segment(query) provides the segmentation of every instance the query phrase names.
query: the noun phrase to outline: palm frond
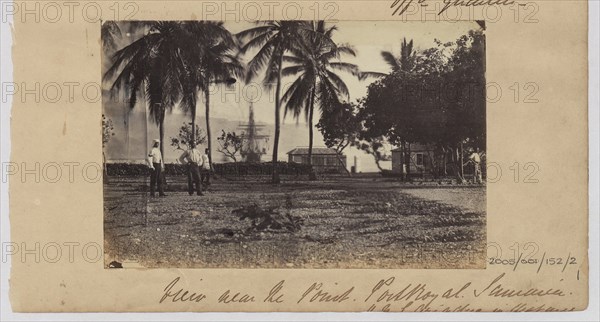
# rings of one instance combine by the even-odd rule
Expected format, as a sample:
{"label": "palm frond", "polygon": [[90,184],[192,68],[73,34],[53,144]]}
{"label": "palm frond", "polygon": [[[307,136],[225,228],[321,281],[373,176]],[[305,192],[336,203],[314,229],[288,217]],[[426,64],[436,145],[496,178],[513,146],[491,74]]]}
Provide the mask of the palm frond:
{"label": "palm frond", "polygon": [[106,51],[114,50],[116,47],[117,39],[121,39],[122,37],[121,29],[115,21],[106,21],[102,23],[101,30],[101,37],[103,50]]}
{"label": "palm frond", "polygon": [[276,38],[270,38],[261,48],[257,53],[249,62],[247,65],[247,72],[246,81],[249,82],[258,75],[261,70],[270,62],[274,52],[276,45]]}
{"label": "palm frond", "polygon": [[313,84],[309,81],[305,81],[305,74],[296,79],[282,97],[282,101],[286,102],[286,107],[284,111],[284,116],[287,115],[287,111],[292,112],[294,118],[298,118],[304,110],[305,115],[307,115],[307,109]]}
{"label": "palm frond", "polygon": [[[259,26],[245,30],[240,32],[235,35],[239,40],[243,41],[249,38],[254,39],[262,35],[267,35],[272,32],[275,28],[271,25],[262,25],[264,26]],[[255,48],[253,47],[248,47],[251,48]]]}
{"label": "palm frond", "polygon": [[301,58],[294,56],[286,55],[282,58],[285,63],[289,63],[297,65],[302,64],[304,64],[305,60]]}
{"label": "palm frond", "polygon": [[386,51],[382,51],[381,53],[382,57],[387,64],[394,70],[399,70],[400,68],[399,62],[398,61],[394,55],[390,52]]}
{"label": "palm frond", "polygon": [[349,91],[346,85],[342,79],[336,74],[330,71],[327,71],[327,80],[329,80],[334,86],[337,91],[337,93],[344,97],[344,98],[348,98],[349,96]]}
{"label": "palm frond", "polygon": [[354,76],[358,76],[360,75],[360,71],[357,65],[349,63],[341,62],[333,62],[328,65],[333,69],[334,69],[352,74]]}
{"label": "palm frond", "polygon": [[303,65],[295,65],[291,66],[288,66],[283,68],[282,72],[282,76],[285,77],[296,75],[296,74],[304,72],[306,69],[307,68]]}
{"label": "palm frond", "polygon": [[389,74],[379,72],[361,71],[359,71],[358,75],[358,79],[360,80],[364,80],[368,78],[378,78],[383,77],[388,75]]}

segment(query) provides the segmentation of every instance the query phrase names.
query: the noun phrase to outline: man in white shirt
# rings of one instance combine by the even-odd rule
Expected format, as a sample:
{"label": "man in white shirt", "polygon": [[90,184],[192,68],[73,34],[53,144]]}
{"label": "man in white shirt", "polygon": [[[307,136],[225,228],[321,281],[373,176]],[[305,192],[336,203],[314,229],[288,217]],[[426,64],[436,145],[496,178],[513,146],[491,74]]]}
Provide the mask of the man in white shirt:
{"label": "man in white shirt", "polygon": [[165,196],[162,183],[162,173],[164,169],[164,164],[161,152],[159,147],[161,142],[157,139],[155,139],[151,150],[148,156],[148,160],[149,166],[151,170],[150,187],[150,192],[151,196],[155,196],[155,189],[157,185],[158,187],[159,196]]}
{"label": "man in white shirt", "polygon": [[473,162],[474,166],[474,182],[477,183],[482,183],[481,159],[481,157],[479,153],[479,148],[477,148],[469,157],[469,161]]}
{"label": "man in white shirt", "polygon": [[201,182],[207,186],[210,185],[210,170],[211,172],[210,160],[208,154],[209,150],[205,148],[205,152],[202,156],[201,173]]}
{"label": "man in white shirt", "polygon": [[203,195],[202,191],[201,180],[199,169],[203,161],[202,154],[196,147],[194,143],[192,143],[192,148],[187,150],[183,152],[179,159],[180,163],[187,165],[188,169],[187,173],[188,177],[188,192],[190,196],[194,194],[194,185],[195,183],[197,195],[199,196]]}

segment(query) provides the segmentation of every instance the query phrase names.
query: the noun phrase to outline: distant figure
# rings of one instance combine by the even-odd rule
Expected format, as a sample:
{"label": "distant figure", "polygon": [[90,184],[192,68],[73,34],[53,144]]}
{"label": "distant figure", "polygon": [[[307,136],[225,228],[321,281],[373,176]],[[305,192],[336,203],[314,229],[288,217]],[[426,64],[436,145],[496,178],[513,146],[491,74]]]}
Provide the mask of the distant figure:
{"label": "distant figure", "polygon": [[159,147],[160,143],[159,139],[155,139],[150,153],[148,156],[148,160],[149,166],[151,170],[150,191],[151,196],[155,197],[155,189],[158,185],[158,192],[161,197],[165,196],[162,183],[162,174],[164,170],[164,164],[161,152]]}
{"label": "distant figure", "polygon": [[469,156],[469,161],[473,162],[474,166],[474,182],[477,183],[482,183],[481,159],[481,157],[479,153],[479,148],[475,148],[477,149]]}
{"label": "distant figure", "polygon": [[195,144],[192,142],[192,148],[186,151],[180,156],[179,161],[183,164],[187,164],[188,188],[188,192],[190,196],[194,194],[194,185],[195,183],[197,195],[199,196],[203,195],[202,190],[200,173],[199,168],[203,161],[202,153],[197,149]]}
{"label": "distant figure", "polygon": [[210,185],[210,173],[211,169],[210,164],[210,160],[208,155],[209,151],[208,149],[205,149],[205,153],[202,155],[201,174],[201,182],[207,186]]}

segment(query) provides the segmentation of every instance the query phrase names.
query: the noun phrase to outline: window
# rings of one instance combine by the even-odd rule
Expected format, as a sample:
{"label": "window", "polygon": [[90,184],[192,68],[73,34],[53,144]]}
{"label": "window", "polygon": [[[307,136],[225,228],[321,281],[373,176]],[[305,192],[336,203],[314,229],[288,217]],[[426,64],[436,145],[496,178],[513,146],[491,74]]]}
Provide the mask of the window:
{"label": "window", "polygon": [[424,164],[424,155],[421,153],[417,153],[416,156],[416,165],[419,166],[423,166]]}

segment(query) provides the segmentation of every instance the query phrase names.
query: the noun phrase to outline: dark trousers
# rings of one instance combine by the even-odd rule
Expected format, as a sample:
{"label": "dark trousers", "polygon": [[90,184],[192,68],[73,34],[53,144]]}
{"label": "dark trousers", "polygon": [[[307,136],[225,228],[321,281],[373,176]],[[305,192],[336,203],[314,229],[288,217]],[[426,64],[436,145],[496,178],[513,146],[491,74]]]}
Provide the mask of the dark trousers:
{"label": "dark trousers", "polygon": [[202,169],[201,172],[201,182],[206,185],[209,185],[210,183],[210,170],[206,169]]}
{"label": "dark trousers", "polygon": [[155,195],[155,187],[158,186],[158,189],[159,195],[163,195],[164,193],[162,182],[162,167],[160,163],[153,163],[154,169],[151,174],[150,181],[150,191],[151,195]]}
{"label": "dark trousers", "polygon": [[188,192],[191,196],[194,192],[194,185],[195,183],[197,195],[201,195],[202,194],[201,179],[198,165],[194,163],[190,163],[186,166],[188,166]]}

